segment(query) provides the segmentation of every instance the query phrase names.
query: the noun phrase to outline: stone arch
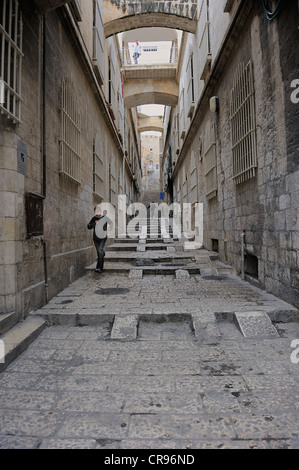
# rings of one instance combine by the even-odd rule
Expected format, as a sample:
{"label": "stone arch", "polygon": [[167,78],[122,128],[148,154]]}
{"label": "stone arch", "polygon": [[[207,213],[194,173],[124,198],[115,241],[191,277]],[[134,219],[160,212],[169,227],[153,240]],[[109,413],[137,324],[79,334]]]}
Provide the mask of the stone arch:
{"label": "stone arch", "polygon": [[114,20],[109,22],[104,25],[104,30],[106,38],[122,32],[143,28],[154,27],[159,27],[175,29],[195,34],[196,30],[196,22],[187,18],[183,18],[178,16],[172,15],[167,15],[158,13],[156,14],[137,15],[134,17],[125,17]]}
{"label": "stone arch", "polygon": [[130,2],[123,0],[103,0],[104,24],[105,33],[106,37],[126,31],[147,27],[159,27],[177,29],[192,33],[195,33],[197,20],[197,0],[175,0],[171,1],[139,0],[130,0]]}
{"label": "stone arch", "polygon": [[124,84],[124,101],[126,106],[130,108],[146,104],[158,104],[175,107],[178,101],[178,85],[176,81],[167,79],[163,80],[154,79],[140,80],[131,80]]}

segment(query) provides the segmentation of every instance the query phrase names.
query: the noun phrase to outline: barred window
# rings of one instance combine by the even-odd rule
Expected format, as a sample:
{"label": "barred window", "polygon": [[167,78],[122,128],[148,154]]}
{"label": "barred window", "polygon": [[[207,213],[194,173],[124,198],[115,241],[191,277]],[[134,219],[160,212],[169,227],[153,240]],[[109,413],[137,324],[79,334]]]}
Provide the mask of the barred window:
{"label": "barred window", "polygon": [[241,183],[255,176],[257,164],[256,137],[256,122],[254,96],[254,88],[252,64],[250,62],[245,66],[241,63],[238,69],[233,83],[233,87],[231,93],[230,111],[231,133],[233,161],[233,177],[237,184]]}
{"label": "barred window", "polygon": [[102,0],[94,0],[93,5],[93,61],[96,73],[98,78],[101,85],[103,84],[104,56],[104,44],[105,40],[104,36],[103,15],[103,9]]}
{"label": "barred window", "polygon": [[109,189],[110,197],[110,201],[116,208],[117,202],[117,186],[118,188],[117,182],[117,178],[115,162],[114,157],[113,157],[109,166]]}
{"label": "barred window", "polygon": [[217,164],[216,141],[216,131],[214,123],[209,120],[206,125],[204,141],[204,165],[205,169],[206,189],[206,198],[209,200],[217,195]]}
{"label": "barred window", "polygon": [[73,182],[80,184],[81,180],[81,118],[76,90],[72,82],[68,77],[63,82],[62,86],[61,109],[61,118],[62,134],[60,151],[61,149],[61,166],[60,173]]}
{"label": "barred window", "polygon": [[210,71],[212,59],[211,36],[210,10],[210,0],[201,0],[199,7],[198,31],[199,43],[199,59],[198,61],[200,70],[199,71],[200,79],[205,81]]}
{"label": "barred window", "polygon": [[0,57],[1,61],[0,68],[0,78],[1,94],[0,107],[1,113],[6,115],[13,120],[14,123],[19,123],[21,120],[21,84],[22,62],[23,53],[22,50],[22,31],[23,27],[22,18],[22,13],[19,8],[19,4],[17,0],[2,0],[0,8]]}
{"label": "barred window", "polygon": [[102,151],[100,138],[99,133],[94,140],[93,153],[93,192],[99,196],[103,199],[104,197],[104,164],[103,159],[101,155]]}
{"label": "barred window", "polygon": [[193,53],[192,55],[191,53],[188,61],[186,73],[188,82],[187,93],[187,97],[186,95],[187,101],[187,117],[192,118],[194,110],[195,104],[195,97],[194,76]]}

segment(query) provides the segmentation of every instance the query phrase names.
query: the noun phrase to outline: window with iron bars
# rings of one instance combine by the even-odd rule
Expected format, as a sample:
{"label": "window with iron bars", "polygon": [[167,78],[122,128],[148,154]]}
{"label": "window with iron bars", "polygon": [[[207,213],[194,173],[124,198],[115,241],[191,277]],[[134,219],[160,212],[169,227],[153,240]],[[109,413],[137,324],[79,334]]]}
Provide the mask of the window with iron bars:
{"label": "window with iron bars", "polygon": [[19,2],[16,0],[2,0],[0,7],[0,96],[0,107],[1,113],[12,119],[13,123],[21,123],[21,102],[22,104],[21,89],[22,59],[23,58],[22,45],[22,32],[23,28],[22,17],[22,13],[19,7]]}
{"label": "window with iron bars", "polygon": [[97,195],[103,199],[104,197],[104,164],[102,156],[101,158],[102,147],[101,149],[100,135],[98,134],[94,140],[93,151],[93,192]]}
{"label": "window with iron bars", "polygon": [[74,85],[70,79],[66,78],[63,82],[62,86],[61,107],[61,130],[62,134],[60,143],[61,159],[61,164],[60,173],[73,182],[80,184],[81,180],[81,118],[78,99]]}
{"label": "window with iron bars", "polygon": [[233,84],[233,87],[231,92],[230,107],[231,138],[232,142],[233,168],[233,175],[237,185],[255,176],[256,172],[257,164],[256,133],[256,121],[255,110],[254,93],[253,70],[250,60],[246,66],[242,63],[238,67]]}

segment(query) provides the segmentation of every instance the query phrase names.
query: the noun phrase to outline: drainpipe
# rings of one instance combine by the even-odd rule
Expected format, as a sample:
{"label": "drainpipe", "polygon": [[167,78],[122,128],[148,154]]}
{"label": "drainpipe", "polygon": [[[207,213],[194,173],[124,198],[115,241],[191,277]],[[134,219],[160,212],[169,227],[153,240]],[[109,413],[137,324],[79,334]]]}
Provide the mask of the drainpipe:
{"label": "drainpipe", "polygon": [[[42,18],[41,34],[42,48],[42,74],[41,81],[42,85],[41,102],[41,146],[42,168],[42,193],[45,202],[47,192],[46,169],[46,15],[43,13]],[[45,289],[46,303],[48,303],[48,275],[47,252],[47,245],[44,235],[42,239],[43,247],[44,276],[45,280]]]}
{"label": "drainpipe", "polygon": [[243,231],[241,235],[241,279],[244,280],[245,278],[245,268],[244,264],[245,258],[244,260],[245,250],[245,231]]}

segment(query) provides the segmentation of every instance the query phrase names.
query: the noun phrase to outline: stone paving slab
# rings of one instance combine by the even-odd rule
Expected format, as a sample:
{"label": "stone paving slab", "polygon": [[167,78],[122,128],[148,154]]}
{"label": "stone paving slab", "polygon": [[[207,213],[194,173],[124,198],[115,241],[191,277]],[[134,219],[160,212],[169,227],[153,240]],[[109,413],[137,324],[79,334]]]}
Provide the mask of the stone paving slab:
{"label": "stone paving slab", "polygon": [[136,339],[137,335],[138,315],[121,315],[116,317],[114,321],[113,326],[111,333],[111,339],[122,340],[128,341]]}
{"label": "stone paving slab", "polygon": [[237,325],[242,333],[244,337],[252,338],[257,337],[277,337],[278,333],[271,321],[268,315],[264,312],[257,311],[255,312],[235,312],[234,315],[235,321]]}
{"label": "stone paving slab", "polygon": [[298,324],[289,324],[283,335],[272,339],[244,338],[240,333],[238,340],[227,337],[225,332],[211,344],[207,344],[195,335],[184,317],[175,317],[172,321],[160,318],[153,322],[147,316],[140,324],[140,335],[132,342],[110,341],[109,322],[96,327],[77,327],[59,326],[47,328],[25,353],[6,369],[0,376],[0,448],[50,448],[143,449],[252,448],[298,448],[299,438],[298,416],[298,366],[290,361],[290,344],[292,335],[298,332]]}
{"label": "stone paving slab", "polygon": [[[33,315],[46,319],[48,326],[26,351],[0,374],[0,448],[49,449],[136,449],[299,448],[299,410],[298,405],[299,365],[291,361],[292,341],[299,336],[299,313],[294,307],[224,271],[220,273],[217,266],[217,272],[209,271],[204,275],[190,273],[187,279],[176,279],[176,275],[145,275],[137,277],[105,271],[100,276],[92,272],[75,282]],[[248,319],[251,312],[258,312],[258,318],[267,317],[277,334],[269,336],[244,336],[234,321],[236,315]],[[196,264],[204,270],[215,267],[203,249],[201,256],[196,256]]]}

